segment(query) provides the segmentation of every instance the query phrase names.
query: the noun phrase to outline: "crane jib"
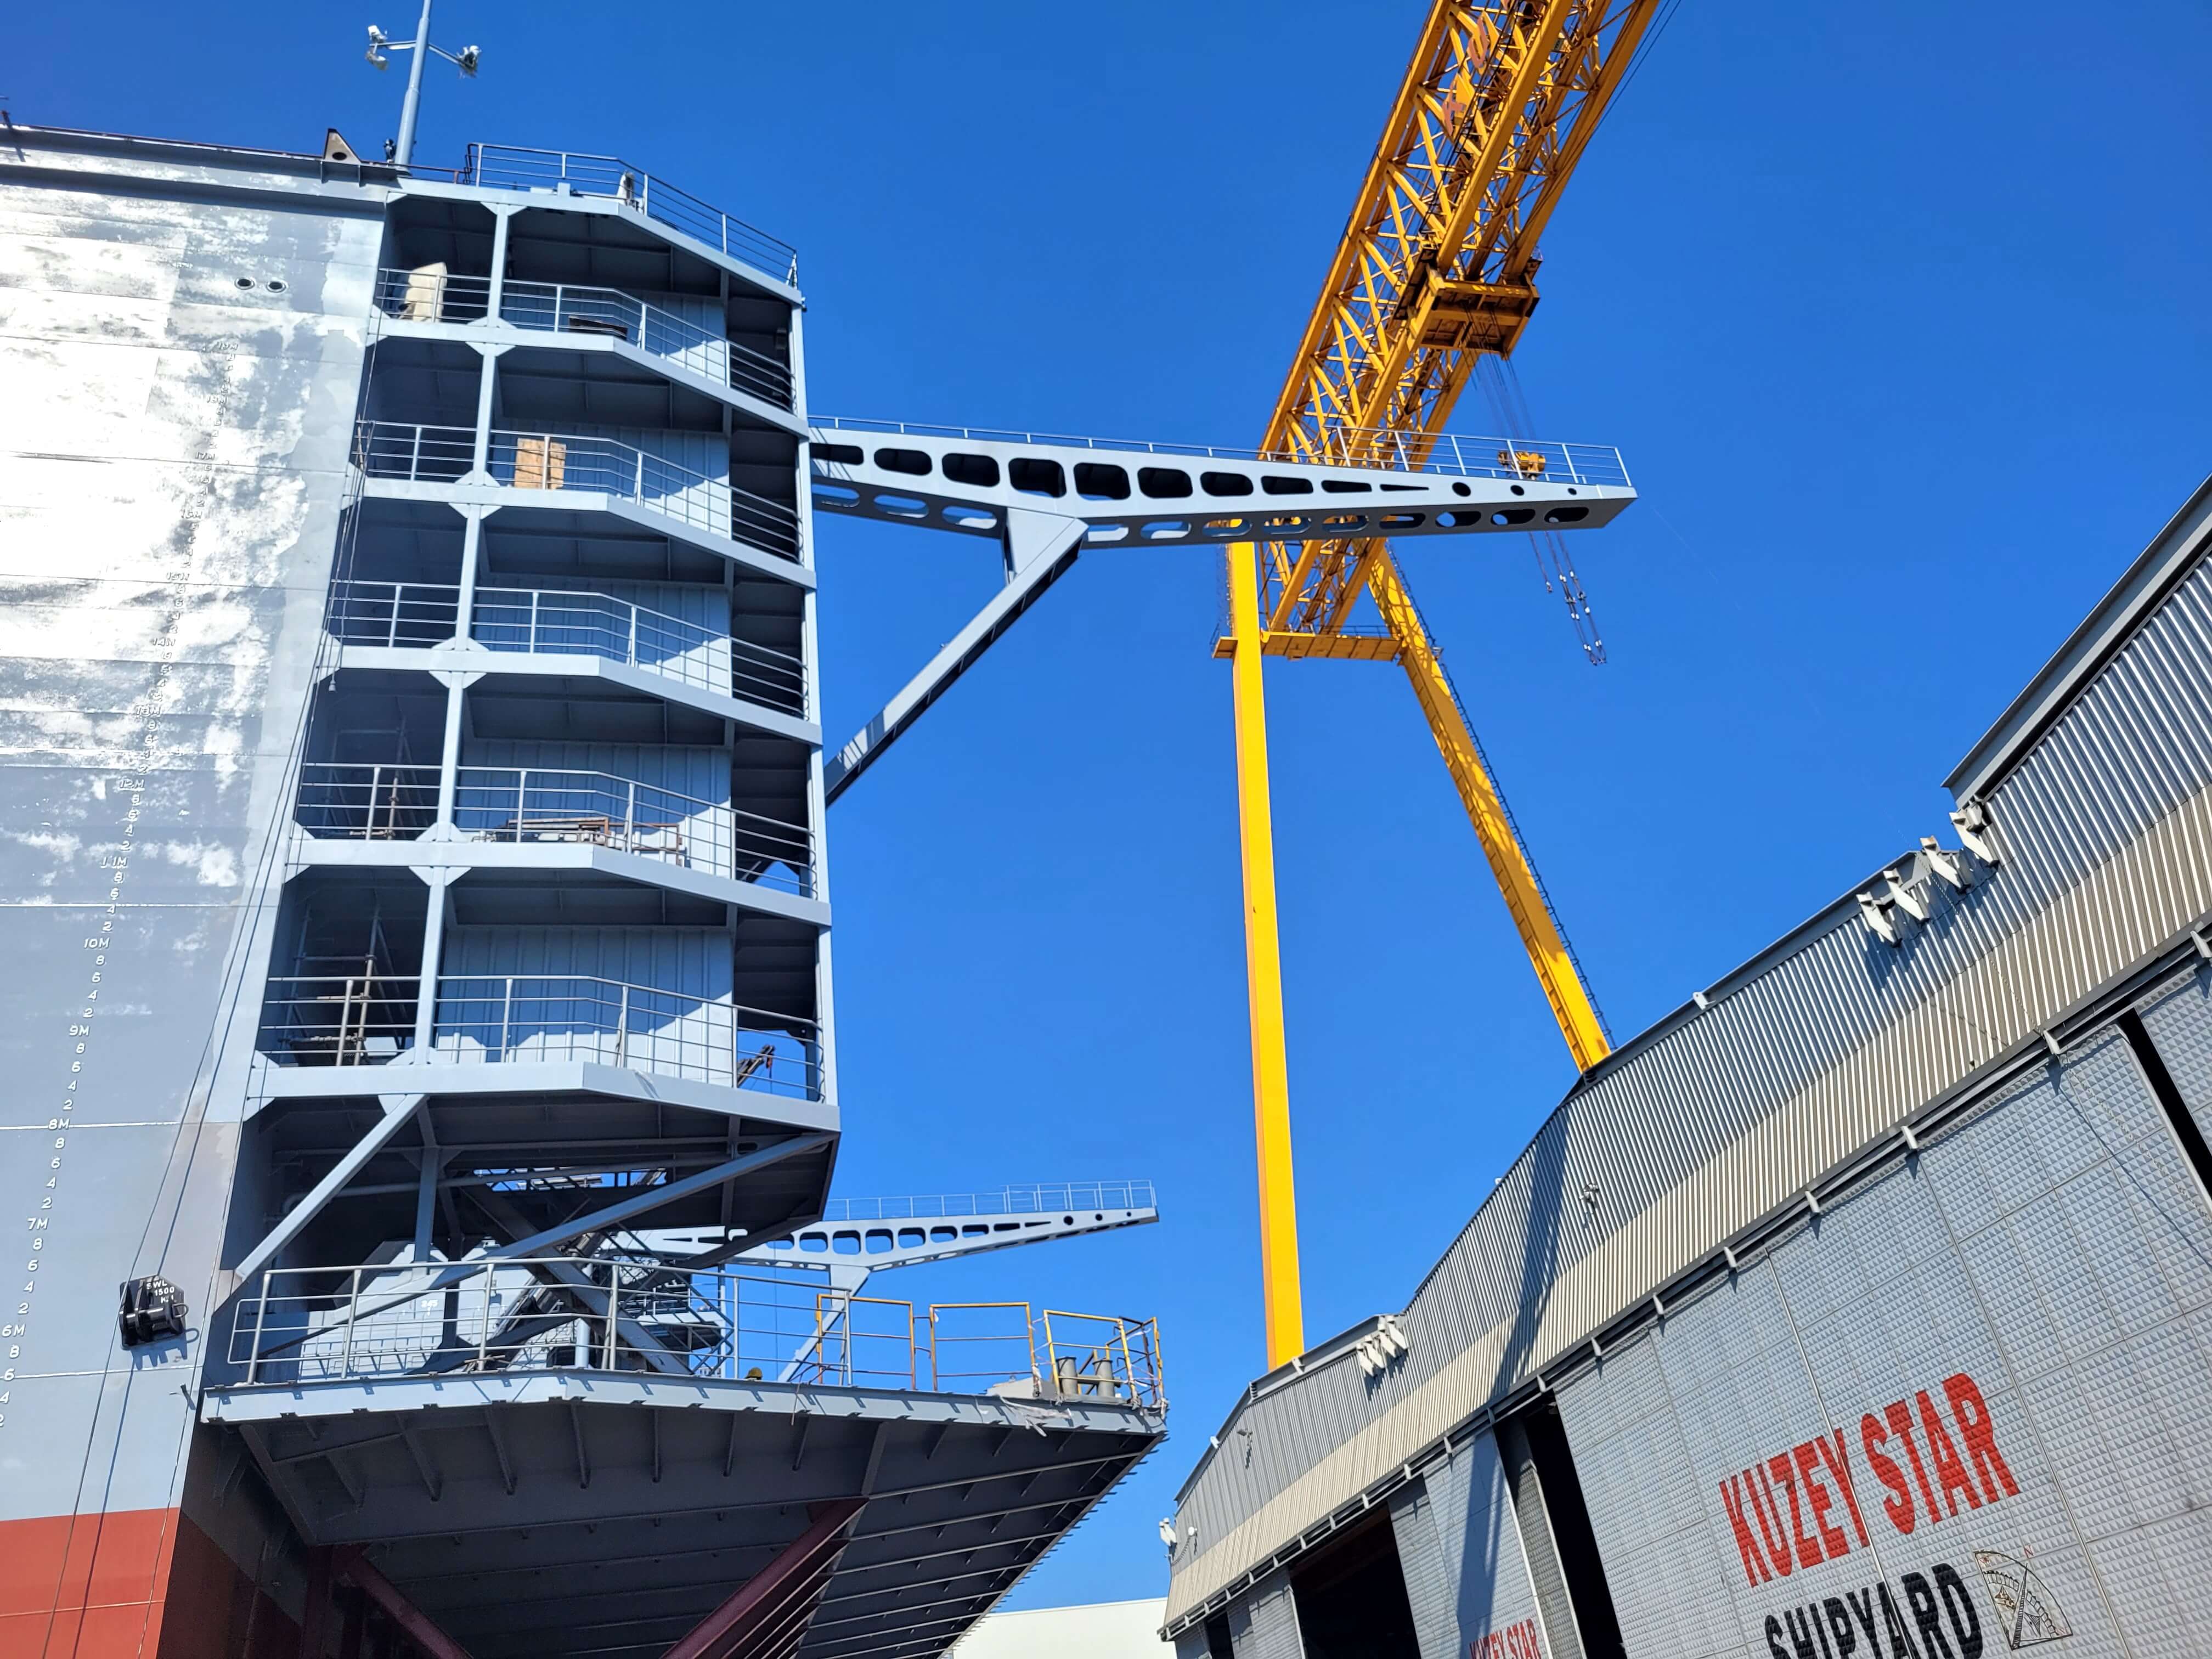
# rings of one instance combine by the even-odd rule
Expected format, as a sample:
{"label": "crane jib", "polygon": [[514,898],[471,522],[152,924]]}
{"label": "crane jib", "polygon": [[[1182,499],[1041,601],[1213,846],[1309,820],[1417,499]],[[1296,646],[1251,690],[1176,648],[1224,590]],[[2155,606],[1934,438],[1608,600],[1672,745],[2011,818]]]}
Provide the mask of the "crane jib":
{"label": "crane jib", "polygon": [[[1511,0],[1480,3],[1433,4],[1261,444],[1267,452],[1324,453],[1346,432],[1391,431],[1413,447],[1435,441],[1484,357],[1508,358],[1537,307],[1538,241],[1566,183],[1645,39],[1660,0]],[[1273,904],[1272,830],[1265,781],[1256,657],[1264,654],[1396,660],[1405,671],[1577,1069],[1587,1070],[1610,1053],[1610,1038],[1385,536],[1325,539],[1262,538],[1255,556],[1231,558],[1231,604],[1237,632],[1215,650],[1238,661],[1239,795],[1248,909]],[[1297,1279],[1285,1083],[1279,1066],[1260,1060],[1281,1051],[1279,967],[1249,938],[1270,1365],[1297,1355]],[[1573,568],[1537,526],[1540,562],[1558,581],[1593,662],[1603,656]],[[1355,612],[1363,598],[1380,617],[1380,632]]]}

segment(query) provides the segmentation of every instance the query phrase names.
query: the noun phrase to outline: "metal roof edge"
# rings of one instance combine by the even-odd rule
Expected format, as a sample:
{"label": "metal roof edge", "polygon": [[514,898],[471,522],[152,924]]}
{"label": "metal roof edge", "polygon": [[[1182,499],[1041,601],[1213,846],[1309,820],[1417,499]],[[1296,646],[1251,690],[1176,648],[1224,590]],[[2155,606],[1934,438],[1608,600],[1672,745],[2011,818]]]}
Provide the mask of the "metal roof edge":
{"label": "metal roof edge", "polygon": [[[1886,881],[1888,871],[1906,872],[1908,884],[1922,876],[1923,853],[1917,847],[1875,866],[1869,874],[1686,1001],[1620,1044],[1577,1079],[1501,1173],[1498,1185],[1531,1153],[1553,1121],[1599,1080],[1716,1008],[1726,999],[1836,927],[1858,919],[1857,893]],[[1453,1242],[1417,1285],[1408,1301],[1409,1307],[1496,1194],[1495,1187],[1453,1237]]]}
{"label": "metal roof edge", "polygon": [[[219,158],[271,170],[315,175],[325,163],[319,153],[264,149],[257,147],[11,122],[0,130],[0,141],[35,142],[54,148],[119,156],[138,155],[204,164]],[[385,173],[394,171],[379,163],[364,162],[372,172]]]}
{"label": "metal roof edge", "polygon": [[2081,687],[2131,635],[2141,621],[2193,567],[2212,538],[2212,477],[2202,482],[2149,544],[1942,781],[1956,800],[1984,794],[2028,750],[2072,701]]}
{"label": "metal roof edge", "polygon": [[198,203],[221,203],[258,207],[280,203],[284,208],[356,217],[382,216],[393,192],[394,170],[382,164],[326,162],[318,155],[10,124],[0,127],[0,183],[72,191],[124,189],[129,193]]}
{"label": "metal roof edge", "polygon": [[[1882,880],[1887,869],[1911,869],[1917,875],[1921,851],[1916,848],[1876,866],[1869,874],[1700,992],[1620,1044],[1577,1079],[1543,1118],[1483,1199],[1419,1280],[1395,1314],[1406,1315],[1516,1169],[1531,1155],[1553,1123],[1600,1079],[1711,1011],[1725,998],[1830,929],[1857,918],[1856,892]],[[1379,1316],[1371,1316],[1281,1365],[1256,1376],[1242,1390],[1175,1495],[1178,1508],[1209,1466],[1222,1440],[1254,1401],[1300,1382],[1305,1375],[1348,1351],[1352,1340],[1372,1328]]]}
{"label": "metal roof edge", "polygon": [[1296,1382],[1305,1375],[1346,1355],[1358,1341],[1377,1329],[1384,1314],[1370,1315],[1258,1376],[1246,1385],[1204,1451],[1176,1490],[1175,1501],[1179,1510],[1190,1489],[1204,1472],[1219,1449],[1221,1434],[1230,1431],[1247,1405],[1259,1398]]}

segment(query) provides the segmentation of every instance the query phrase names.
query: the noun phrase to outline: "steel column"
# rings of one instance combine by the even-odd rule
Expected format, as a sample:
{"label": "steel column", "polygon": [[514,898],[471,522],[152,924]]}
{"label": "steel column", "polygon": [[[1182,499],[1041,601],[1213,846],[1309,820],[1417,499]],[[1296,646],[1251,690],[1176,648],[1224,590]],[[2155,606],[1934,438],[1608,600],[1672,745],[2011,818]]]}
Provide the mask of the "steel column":
{"label": "steel column", "polygon": [[488,475],[489,435],[495,405],[498,355],[507,348],[479,348],[481,357],[479,394],[473,434],[472,472]]}
{"label": "steel column", "polygon": [[307,1551],[307,1572],[298,1649],[299,1659],[325,1659],[325,1632],[329,1616],[332,1584],[332,1548],[315,1546]]}
{"label": "steel column", "polygon": [[[428,890],[418,985],[416,1014],[413,1037],[414,1051],[419,1057],[429,1054],[434,1043],[434,1024],[442,952],[442,937],[447,925],[450,885],[460,872],[456,868],[414,866],[414,873],[424,881]],[[448,780],[453,775],[450,768],[442,775]],[[452,695],[457,700],[460,694],[457,689]]]}
{"label": "steel column", "polygon": [[1302,1303],[1287,1087],[1287,1073],[1265,717],[1256,545],[1248,542],[1230,545],[1229,572],[1234,655],[1232,663],[1238,795],[1267,1365],[1273,1370],[1304,1351]]}
{"label": "steel column", "polygon": [[422,78],[429,46],[432,9],[432,0],[422,0],[397,138],[393,158],[398,168],[404,172],[410,164],[418,117]]}
{"label": "steel column", "polygon": [[456,607],[455,639],[466,640],[472,636],[473,601],[479,579],[483,520],[487,510],[477,506],[465,510],[465,527]]}
{"label": "steel column", "polygon": [[1014,508],[1006,514],[1006,584],[825,766],[825,804],[834,801],[944,694],[1074,562],[1088,526],[1080,520]]}
{"label": "steel column", "polygon": [[330,1199],[423,1107],[427,1095],[381,1096],[385,1115],[244,1257],[234,1270],[241,1281],[250,1279],[267,1265],[322,1210]]}
{"label": "steel column", "polygon": [[432,1659],[471,1659],[466,1650],[417,1608],[367,1558],[358,1547],[348,1546],[338,1550],[334,1565],[337,1571],[360,1587]]}
{"label": "steel column", "polygon": [[811,1524],[763,1568],[684,1638],[667,1650],[663,1659],[734,1659],[743,1652],[748,1638],[782,1607],[786,1601],[845,1547],[847,1528],[866,1504],[864,1498],[842,1498],[816,1506]]}
{"label": "steel column", "polygon": [[517,209],[494,207],[495,227],[488,296],[487,320],[495,323],[503,323],[503,294],[508,256],[511,222]]}

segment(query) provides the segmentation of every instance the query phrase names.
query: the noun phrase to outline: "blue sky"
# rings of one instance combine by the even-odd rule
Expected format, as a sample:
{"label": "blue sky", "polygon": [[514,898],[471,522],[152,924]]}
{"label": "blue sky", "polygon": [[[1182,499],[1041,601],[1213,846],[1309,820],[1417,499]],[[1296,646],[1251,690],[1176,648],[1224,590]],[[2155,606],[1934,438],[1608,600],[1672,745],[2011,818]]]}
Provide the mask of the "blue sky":
{"label": "blue sky", "polygon": [[[1410,543],[1401,556],[1617,1036],[1636,1032],[1944,822],[1940,778],[2207,471],[2207,13],[2165,0],[2100,32],[2075,5],[1777,7],[1689,0],[1591,147],[1546,239],[1542,307],[1516,361],[1539,436],[1619,444],[1644,497],[1617,526],[1573,542],[1612,659],[1588,668],[1526,545],[1506,538]],[[816,411],[1240,444],[1257,438],[1420,24],[1416,3],[775,8],[672,0],[652,9],[443,0],[438,38],[485,48],[481,80],[433,67],[418,160],[451,162],[470,138],[619,153],[799,246]],[[1207,656],[1222,592],[1211,552],[1095,550],[832,814],[847,1194],[1137,1176],[1160,1184],[1163,1225],[878,1281],[919,1301],[1000,1297],[1162,1317],[1174,1405],[1171,1440],[1016,1593],[1024,1607],[1158,1593],[1165,1575],[1153,1522],[1261,1356],[1228,672]],[[1383,665],[1271,665],[1270,714],[1309,1334],[1316,1338],[1406,1299],[1573,1073],[1401,676]],[[18,15],[0,79],[16,120],[312,149],[331,124],[370,151],[395,124],[402,81],[362,63],[364,24],[410,33],[403,10],[241,3],[212,15],[116,0]],[[988,543],[839,521],[822,529],[823,683],[833,739],[867,716],[994,586]]]}

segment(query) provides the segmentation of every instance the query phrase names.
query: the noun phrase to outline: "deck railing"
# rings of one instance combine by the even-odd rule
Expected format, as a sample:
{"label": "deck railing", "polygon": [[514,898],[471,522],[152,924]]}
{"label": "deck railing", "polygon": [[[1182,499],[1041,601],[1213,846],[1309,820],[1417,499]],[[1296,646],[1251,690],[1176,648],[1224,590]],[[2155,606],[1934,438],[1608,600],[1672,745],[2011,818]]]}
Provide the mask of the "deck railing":
{"label": "deck railing", "polygon": [[420,980],[415,975],[380,972],[373,962],[365,962],[360,972],[270,977],[266,985],[258,1050],[274,1063],[287,1066],[369,1066],[390,1062],[413,1046]]}
{"label": "deck railing", "polygon": [[[437,1061],[462,1064],[589,1061],[797,1098],[821,1097],[820,1053],[814,1022],[679,992],[580,975],[449,975],[437,979],[433,1045]],[[371,1066],[390,1062],[413,1047],[419,978],[375,970],[372,963],[358,973],[272,976],[267,982],[258,1049],[279,1066]]]}
{"label": "deck railing", "polygon": [[477,841],[524,844],[576,844],[619,851],[807,896],[812,892],[811,839],[805,829],[659,786],[594,770],[465,766],[458,769],[453,816],[457,830]]}
{"label": "deck railing", "polygon": [[665,988],[580,975],[442,975],[437,981],[434,1045],[440,1059],[465,1063],[589,1061],[798,1098],[819,1098],[823,1081],[815,1022]]}
{"label": "deck railing", "polygon": [[[617,339],[686,370],[787,410],[793,406],[793,381],[787,365],[624,291],[600,287],[509,280],[501,283],[499,319],[516,328],[580,337]],[[402,322],[463,323],[483,320],[491,312],[491,279],[487,276],[450,273],[434,265],[412,269],[385,268],[378,272],[374,302],[383,313]]]}
{"label": "deck railing", "polygon": [[1167,1406],[1156,1321],[1037,1309],[1024,1302],[933,1304],[850,1295],[813,1270],[720,1268],[693,1272],[633,1257],[543,1256],[269,1270],[242,1298],[227,1355],[248,1387],[494,1373],[641,1370],[650,1356],[692,1376],[1113,1404],[1163,1412]]}
{"label": "deck railing", "polygon": [[[803,718],[808,711],[805,675],[801,659],[642,605],[590,591],[478,587],[469,633],[477,642],[495,651],[587,655],[629,665]],[[410,647],[433,646],[455,635],[460,592],[458,585],[349,580],[333,583],[328,623],[333,636],[346,643]]]}
{"label": "deck railing", "polygon": [[416,840],[436,821],[440,791],[440,769],[434,765],[309,763],[301,766],[294,818],[313,837],[319,839]]}
{"label": "deck railing", "polygon": [[[494,650],[590,654],[646,669],[802,717],[808,708],[804,665],[799,659],[643,606],[583,591],[478,588],[471,636]],[[717,660],[726,655],[726,670]]]}
{"label": "deck railing", "polygon": [[[624,499],[702,531],[792,559],[799,553],[799,517],[793,508],[617,441],[595,436],[498,429],[489,433],[485,469],[492,483],[519,489],[592,492]],[[388,422],[362,422],[356,428],[355,462],[368,477],[429,483],[458,483],[476,469],[474,431],[468,428]]]}
{"label": "deck railing", "polygon": [[344,643],[397,647],[427,647],[453,637],[458,628],[459,586],[346,580],[332,582],[325,625],[332,637]]}
{"label": "deck railing", "polygon": [[792,246],[621,158],[514,146],[471,143],[458,181],[486,188],[554,192],[612,199],[789,284],[797,282],[797,254]]}
{"label": "deck railing", "polygon": [[[452,819],[459,834],[483,842],[542,845],[562,843],[602,847],[810,897],[813,892],[811,833],[797,825],[653,784],[590,769],[458,767]],[[303,765],[294,811],[295,821],[314,839],[416,840],[437,821],[441,773],[436,765],[309,763]]]}

